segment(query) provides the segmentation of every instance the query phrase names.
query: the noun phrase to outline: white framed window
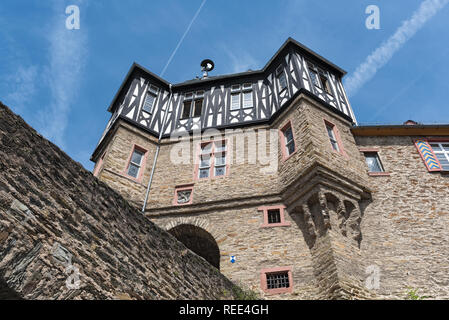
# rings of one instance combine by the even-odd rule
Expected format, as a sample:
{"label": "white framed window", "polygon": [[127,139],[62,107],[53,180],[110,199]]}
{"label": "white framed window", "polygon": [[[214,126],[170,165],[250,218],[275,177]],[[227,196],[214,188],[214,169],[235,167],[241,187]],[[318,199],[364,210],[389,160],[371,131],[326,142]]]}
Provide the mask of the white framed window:
{"label": "white framed window", "polygon": [[225,176],[227,173],[227,152],[226,143],[224,139],[219,141],[210,142],[202,143],[200,146],[201,150],[200,150],[198,170],[198,179],[213,177]]}
{"label": "white framed window", "polygon": [[191,93],[186,93],[184,98],[183,107],[180,119],[186,119],[194,117],[200,117],[202,113],[204,97],[204,91],[197,91],[195,94]]}
{"label": "white framed window", "polygon": [[232,110],[236,110],[240,109],[240,92],[236,93],[231,93],[231,105],[230,109]]}
{"label": "white framed window", "polygon": [[136,148],[135,147],[131,156],[127,171],[128,175],[134,178],[138,178],[142,163],[143,157],[144,159],[145,152]]}
{"label": "white framed window", "polygon": [[280,91],[282,91],[287,88],[287,82],[286,75],[282,66],[281,64],[276,70],[276,76],[278,80],[279,86]]}
{"label": "white framed window", "polygon": [[327,72],[317,67],[309,61],[308,64],[309,73],[312,83],[317,87],[322,89],[327,92],[327,93],[332,95],[332,92]]}
{"label": "white framed window", "polygon": [[243,95],[243,108],[253,108],[253,95],[252,84],[248,83],[243,85],[242,93]]}
{"label": "white framed window", "polygon": [[326,123],[326,127],[329,138],[333,149],[338,152],[340,151],[339,149],[339,145],[337,140],[336,137],[334,130],[334,126],[330,125],[331,124]]}
{"label": "white framed window", "polygon": [[429,141],[429,143],[443,170],[448,171],[449,171],[449,141],[443,142],[435,142]]}
{"label": "white framed window", "polygon": [[285,146],[287,155],[291,155],[295,150],[295,144],[291,125],[289,125],[283,130]]}
{"label": "white framed window", "polygon": [[246,83],[241,86],[242,85],[232,85],[231,88],[231,101],[230,110],[238,110],[242,108],[246,109],[247,108],[253,108],[254,104],[253,99],[253,91],[252,84],[250,83]]}
{"label": "white framed window", "polygon": [[152,85],[150,85],[148,89],[145,97],[144,102],[142,109],[144,111],[151,114],[153,111],[153,110],[156,100],[158,92],[158,88]]}
{"label": "white framed window", "polygon": [[231,92],[240,92],[240,85],[232,85],[231,88]]}
{"label": "white framed window", "polygon": [[370,172],[384,172],[384,169],[377,152],[364,152],[365,159]]}

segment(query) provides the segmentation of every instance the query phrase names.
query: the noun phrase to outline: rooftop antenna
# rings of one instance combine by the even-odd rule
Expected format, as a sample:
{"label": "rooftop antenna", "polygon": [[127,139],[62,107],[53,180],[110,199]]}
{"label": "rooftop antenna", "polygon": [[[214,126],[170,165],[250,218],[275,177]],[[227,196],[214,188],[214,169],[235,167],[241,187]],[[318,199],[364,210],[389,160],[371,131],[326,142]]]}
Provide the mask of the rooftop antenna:
{"label": "rooftop antenna", "polygon": [[213,61],[209,59],[206,59],[202,61],[200,65],[201,65],[201,70],[203,73],[203,75],[201,79],[204,79],[208,77],[208,72],[213,70],[214,68],[214,63]]}

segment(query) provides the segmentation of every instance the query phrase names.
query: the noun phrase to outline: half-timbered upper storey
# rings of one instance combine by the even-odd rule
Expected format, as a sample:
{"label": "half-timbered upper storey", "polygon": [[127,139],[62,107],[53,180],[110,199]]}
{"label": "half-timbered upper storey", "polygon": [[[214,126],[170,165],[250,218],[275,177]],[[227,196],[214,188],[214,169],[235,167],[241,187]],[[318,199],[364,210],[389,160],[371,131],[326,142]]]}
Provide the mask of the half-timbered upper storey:
{"label": "half-timbered upper storey", "polygon": [[271,121],[284,106],[297,95],[302,92],[318,100],[334,111],[355,122],[354,116],[341,81],[346,72],[319,55],[290,37],[261,70],[244,72],[230,75],[212,76],[176,84],[171,84],[139,65],[134,63],[108,109],[113,114],[100,142],[117,119],[122,118],[157,136],[161,133],[165,136],[177,130],[182,131],[203,130],[209,128],[222,128]]}

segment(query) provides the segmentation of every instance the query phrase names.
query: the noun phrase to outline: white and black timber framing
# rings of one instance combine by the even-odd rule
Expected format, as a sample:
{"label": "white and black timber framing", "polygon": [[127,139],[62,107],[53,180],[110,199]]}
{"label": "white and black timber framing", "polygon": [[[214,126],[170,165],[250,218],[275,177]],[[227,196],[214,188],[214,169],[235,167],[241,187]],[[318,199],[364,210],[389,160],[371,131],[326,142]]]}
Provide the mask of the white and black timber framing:
{"label": "white and black timber framing", "polygon": [[[104,138],[108,135],[109,130],[118,118],[125,120],[156,136],[163,130],[163,137],[169,136],[173,132],[190,132],[194,130],[204,130],[210,128],[220,128],[243,126],[264,122],[271,122],[278,112],[301,92],[319,101],[326,107],[351,121],[357,122],[343,88],[342,79],[346,72],[290,37],[261,70],[244,72],[235,74],[196,79],[172,85],[173,97],[169,106],[169,83],[136,63],[131,66],[130,70],[108,109],[113,114],[90,160],[95,161],[99,155]],[[253,104],[253,108],[241,108],[237,110],[231,110],[231,85],[251,84]],[[204,90],[203,105],[201,116],[181,119],[184,99],[187,93],[194,93]],[[327,78],[328,84],[328,90],[316,85],[312,81],[309,67],[309,63],[320,69]],[[143,110],[144,101],[151,85],[157,92],[151,114]],[[286,77],[287,86],[281,90],[278,76],[283,72]],[[162,123],[166,108],[169,112],[164,127]]]}

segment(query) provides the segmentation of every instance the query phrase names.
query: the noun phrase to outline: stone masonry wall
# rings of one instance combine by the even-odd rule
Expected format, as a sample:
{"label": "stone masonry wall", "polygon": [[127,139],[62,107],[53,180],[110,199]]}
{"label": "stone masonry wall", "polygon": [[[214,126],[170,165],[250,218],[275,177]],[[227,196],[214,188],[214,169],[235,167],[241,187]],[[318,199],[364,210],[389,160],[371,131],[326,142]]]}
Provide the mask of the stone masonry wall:
{"label": "stone masonry wall", "polygon": [[[166,140],[162,144],[146,213],[149,218],[164,229],[170,230],[180,225],[195,225],[209,232],[217,243],[220,253],[220,270],[230,279],[241,282],[269,299],[350,299],[405,298],[409,289],[419,289],[418,293],[433,298],[448,298],[448,228],[449,224],[447,188],[449,175],[427,171],[412,141],[414,137],[354,137],[350,123],[307,97],[299,96],[272,124],[247,129],[280,129],[291,120],[297,151],[287,159],[283,159],[280,142],[276,142],[278,154],[278,171],[273,174],[261,174],[262,164],[231,163],[229,176],[216,179],[194,180],[193,151],[199,142],[188,140],[192,153],[187,164],[172,164],[170,153],[175,144]],[[154,138],[144,133],[137,134],[129,124],[121,123],[110,147],[111,152],[100,178],[118,190],[126,197],[143,199],[153,159],[148,156],[143,182],[139,185],[113,172],[123,172],[132,143],[138,143],[152,151]],[[260,288],[260,269],[292,266],[293,292],[267,296]],[[257,209],[265,205],[286,205],[285,219],[291,226],[262,228],[262,212]],[[369,176],[361,147],[378,148],[383,163],[390,176]],[[193,183],[193,204],[182,206],[173,206],[175,186]],[[334,124],[343,152],[332,151],[324,120]],[[369,290],[366,284],[377,268],[380,272],[380,288]],[[236,255],[236,264],[228,262],[231,255]]]}
{"label": "stone masonry wall", "polygon": [[405,298],[410,289],[417,289],[419,295],[435,299],[449,299],[449,174],[437,172],[432,173],[428,172],[413,142],[416,137],[405,136],[365,137],[360,136],[356,138],[358,147],[378,149],[380,159],[389,176],[373,176],[369,177],[373,192],[373,201],[366,208],[362,223],[363,240],[361,244],[362,258],[366,266],[377,266],[380,271],[380,286],[376,293],[383,298]]}
{"label": "stone masonry wall", "polygon": [[233,284],[202,258],[191,252],[173,237],[155,225],[131,206],[117,193],[94,177],[55,146],[43,138],[6,107],[0,103],[0,294],[2,298],[51,299],[214,299],[229,297]]}
{"label": "stone masonry wall", "polygon": [[[186,224],[196,225],[209,232],[215,239],[220,251],[220,270],[223,274],[234,282],[243,284],[244,287],[248,287],[266,299],[315,299],[320,297],[317,288],[317,282],[314,277],[311,254],[296,223],[286,211],[285,219],[289,226],[285,226],[262,228],[263,218],[262,212],[257,210],[257,206],[241,206],[231,209],[213,210],[196,214],[162,215],[164,216],[149,215],[150,219],[165,230],[169,230],[179,225]],[[261,269],[292,266],[293,284],[293,291],[289,293],[277,294],[267,294],[261,290]],[[235,256],[236,263],[230,263],[230,256]],[[279,203],[270,203],[274,205]]]}

